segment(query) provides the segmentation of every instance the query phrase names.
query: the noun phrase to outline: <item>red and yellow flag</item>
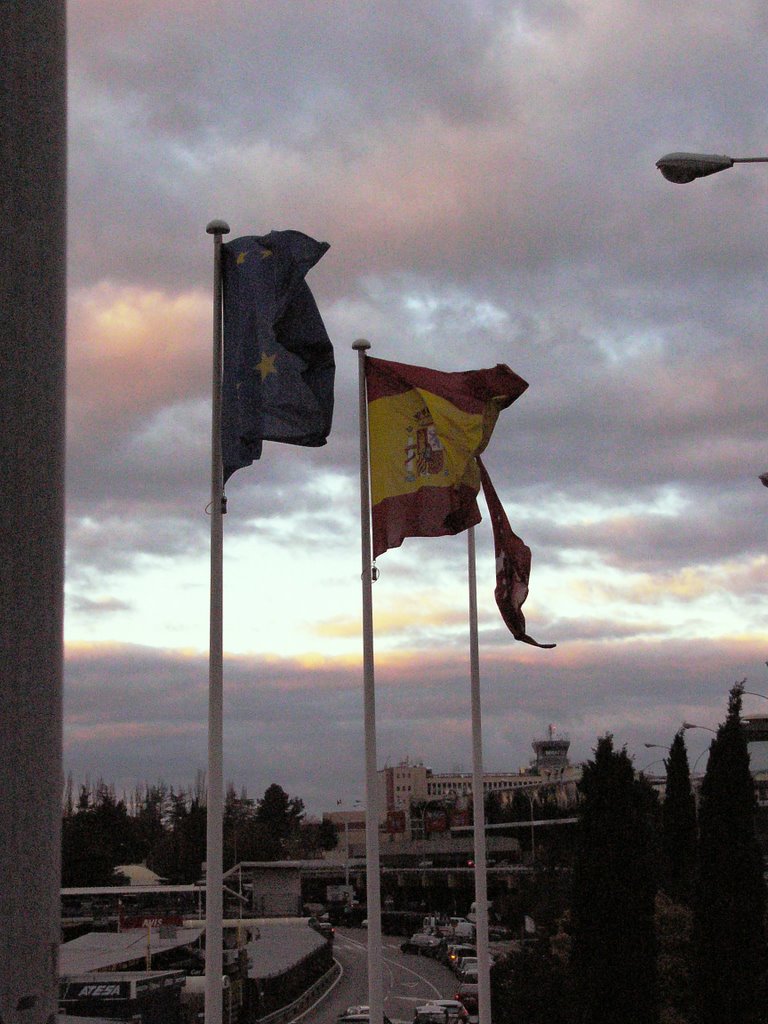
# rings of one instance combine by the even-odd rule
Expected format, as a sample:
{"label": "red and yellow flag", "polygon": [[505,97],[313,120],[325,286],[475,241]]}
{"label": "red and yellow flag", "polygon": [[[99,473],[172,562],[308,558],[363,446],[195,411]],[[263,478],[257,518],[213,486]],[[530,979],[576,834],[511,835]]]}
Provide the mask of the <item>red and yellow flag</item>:
{"label": "red and yellow flag", "polygon": [[400,546],[405,537],[454,535],[481,521],[476,499],[480,488],[480,472],[475,458],[486,448],[500,411],[514,402],[529,385],[503,363],[491,369],[461,372],[446,372],[368,357],[366,363],[374,559],[388,549]]}
{"label": "red and yellow flag", "polygon": [[512,530],[505,512],[482,461],[478,456],[477,461],[480,472],[482,485],[491,518],[496,558],[496,578],[495,599],[504,622],[517,640],[542,648],[554,648],[556,644],[541,644],[528,635],[522,606],[527,598],[531,563],[531,550]]}

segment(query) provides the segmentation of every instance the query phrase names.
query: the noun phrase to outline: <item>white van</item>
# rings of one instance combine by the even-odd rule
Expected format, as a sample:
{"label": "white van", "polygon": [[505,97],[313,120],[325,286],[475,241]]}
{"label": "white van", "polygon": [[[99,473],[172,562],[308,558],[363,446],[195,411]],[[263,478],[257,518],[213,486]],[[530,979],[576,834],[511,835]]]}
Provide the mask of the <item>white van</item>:
{"label": "white van", "polygon": [[453,917],[450,920],[450,933],[457,939],[463,940],[470,939],[474,939],[475,933],[475,928],[473,924],[465,918]]}

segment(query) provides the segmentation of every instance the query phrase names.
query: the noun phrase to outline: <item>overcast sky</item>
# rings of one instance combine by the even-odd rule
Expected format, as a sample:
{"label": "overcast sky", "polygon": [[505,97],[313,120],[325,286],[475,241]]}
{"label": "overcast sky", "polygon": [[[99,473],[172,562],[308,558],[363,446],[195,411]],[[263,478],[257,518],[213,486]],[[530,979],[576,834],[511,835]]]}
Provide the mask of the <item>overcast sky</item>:
{"label": "overcast sky", "polygon": [[[534,551],[526,618],[531,635],[558,648],[541,651],[513,641],[495,608],[492,540],[486,514],[477,532],[484,757],[487,770],[514,770],[532,757],[531,741],[552,723],[571,737],[571,759],[585,760],[606,730],[644,766],[657,760],[643,743],[669,743],[683,719],[716,728],[734,680],[768,695],[768,493],[756,478],[766,468],[768,166],[745,164],[685,186],[666,183],[653,164],[669,150],[695,150],[749,157],[768,153],[768,11],[761,0],[561,0],[267,0],[191,3],[186,0],[69,0],[69,330],[67,638],[65,768],[79,781],[101,777],[121,790],[147,781],[186,786],[206,764],[212,243],[205,224],[224,217],[234,237],[292,227],[332,246],[308,278],[337,352],[336,412],[328,445],[317,450],[265,443],[263,459],[231,478],[225,530],[225,778],[257,798],[275,781],[317,813],[364,796],[356,337],[370,339],[372,355],[453,371],[508,363],[531,387],[499,420],[485,461],[514,528]],[[374,597],[379,760],[422,759],[436,770],[471,769],[466,538],[412,539],[381,557]],[[686,733],[692,763],[712,739],[704,730]],[[768,711],[760,697],[745,697],[745,712]]]}

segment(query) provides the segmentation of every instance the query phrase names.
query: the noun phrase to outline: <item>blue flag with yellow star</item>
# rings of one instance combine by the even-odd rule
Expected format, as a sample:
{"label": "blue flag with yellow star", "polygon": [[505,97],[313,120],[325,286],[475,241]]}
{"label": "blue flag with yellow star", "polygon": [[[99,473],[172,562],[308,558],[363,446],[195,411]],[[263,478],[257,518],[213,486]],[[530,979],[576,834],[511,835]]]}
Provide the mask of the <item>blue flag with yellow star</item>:
{"label": "blue flag with yellow star", "polygon": [[223,327],[222,444],[225,482],[234,472],[260,458],[264,440],[307,446],[324,446],[330,432],[333,412],[335,366],[333,348],[305,276],[330,247],[298,231],[273,231],[266,235],[242,237],[222,245]]}

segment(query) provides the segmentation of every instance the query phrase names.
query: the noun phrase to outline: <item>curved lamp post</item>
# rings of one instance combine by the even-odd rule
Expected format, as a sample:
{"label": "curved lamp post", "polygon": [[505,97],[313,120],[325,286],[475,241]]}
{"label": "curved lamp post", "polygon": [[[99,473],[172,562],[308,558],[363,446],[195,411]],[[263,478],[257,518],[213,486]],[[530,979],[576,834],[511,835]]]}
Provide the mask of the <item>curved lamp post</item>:
{"label": "curved lamp post", "polygon": [[726,155],[714,154],[704,154],[681,152],[675,152],[664,155],[656,162],[656,166],[665,178],[671,182],[681,184],[688,183],[698,178],[710,175],[732,167],[736,163],[745,163],[768,162],[768,157],[733,158]]}
{"label": "curved lamp post", "polygon": [[764,699],[768,700],[768,696],[757,692],[751,691],[742,690],[742,694],[747,695],[755,696]]}
{"label": "curved lamp post", "polygon": [[717,734],[717,730],[710,727],[705,726],[687,722],[683,722],[681,728],[682,730],[697,729],[702,729]]}
{"label": "curved lamp post", "polygon": [[[710,175],[732,167],[734,163],[747,163],[768,162],[768,157],[733,158],[726,155],[714,154],[703,154],[683,152],[673,152],[663,156],[656,162],[656,166],[665,178],[671,182],[681,184],[688,183],[698,178]],[[768,487],[768,472],[764,472],[758,476],[763,486]]]}

